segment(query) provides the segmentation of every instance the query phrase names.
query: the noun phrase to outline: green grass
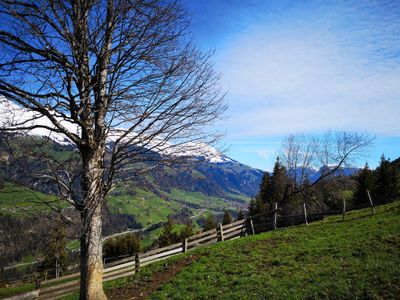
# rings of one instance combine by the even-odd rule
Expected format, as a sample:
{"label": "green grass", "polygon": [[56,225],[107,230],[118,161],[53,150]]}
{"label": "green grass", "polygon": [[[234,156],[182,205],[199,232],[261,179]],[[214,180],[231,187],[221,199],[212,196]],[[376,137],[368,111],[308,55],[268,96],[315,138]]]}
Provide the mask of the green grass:
{"label": "green grass", "polygon": [[[75,160],[79,160],[79,154],[75,151],[61,147],[56,143],[46,138],[37,136],[23,136],[19,137],[16,137],[8,141],[12,149],[14,157],[22,157],[28,160],[36,160],[38,156],[42,157],[46,155],[52,158],[56,161],[61,164],[65,163],[67,161]],[[29,147],[29,151],[25,150]]]}
{"label": "green grass", "polygon": [[20,262],[21,263],[31,263],[36,261],[34,257],[32,256],[34,255],[26,255],[28,256],[24,256]]}
{"label": "green grass", "polygon": [[202,193],[198,192],[189,192],[184,190],[178,189],[172,189],[169,196],[174,199],[184,201],[188,203],[195,204],[212,211],[222,211],[225,209],[233,208],[231,203],[221,198],[208,196]]}
{"label": "green grass", "polygon": [[80,241],[77,239],[71,241],[67,244],[66,248],[70,251],[75,250],[80,248]]}
{"label": "green grass", "polygon": [[[152,294],[150,299],[398,299],[400,294],[400,258],[399,254],[400,244],[400,200],[391,204],[376,207],[377,214],[372,217],[370,209],[349,212],[343,222],[341,216],[333,216],[310,225],[285,228],[197,249],[145,267],[137,275],[105,283],[105,290],[110,294],[116,289],[125,289],[131,285],[149,282],[155,273],[167,270],[177,262],[194,255],[197,259],[193,261]],[[77,293],[62,299],[77,299]]]}
{"label": "green grass", "polygon": [[47,201],[51,201],[54,203],[58,199],[54,196],[46,195],[40,192],[21,186],[6,182],[3,189],[0,192],[0,201],[1,205],[0,210],[0,214],[10,214],[14,215],[31,214],[35,212],[39,212],[46,211],[50,210],[48,206],[43,202]]}
{"label": "green grass", "polygon": [[[220,213],[225,209],[231,209],[238,210],[233,201],[227,201],[222,198],[215,197],[211,197],[199,192],[190,192],[180,189],[173,189],[169,192],[159,190],[160,193],[165,195],[165,198],[170,199],[169,201],[162,198],[151,191],[139,188],[131,188],[129,192],[125,187],[118,187],[118,193],[111,194],[107,199],[109,207],[113,213],[122,213],[134,215],[137,221],[144,227],[161,222],[166,222],[168,215],[179,212],[185,205],[185,203],[197,205],[200,208],[191,208],[192,215],[206,215],[210,213]],[[248,199],[244,196],[234,194],[230,194],[231,197],[235,197],[238,202],[242,203]]]}
{"label": "green grass", "polygon": [[29,254],[24,256],[18,261],[14,261],[9,263],[8,266],[13,266],[13,268],[12,269],[17,272],[26,272],[27,269],[34,264],[37,263],[37,259],[31,254]]}
{"label": "green grass", "polygon": [[[9,287],[8,286],[2,287],[0,287],[0,299],[2,299],[6,297],[10,297],[16,295],[24,293],[31,291],[35,289],[35,283],[23,283],[25,284],[21,284]],[[44,284],[43,282],[40,288],[44,288],[57,285],[60,284],[74,280],[78,279],[75,277],[76,278],[71,278],[57,281]]]}
{"label": "green grass", "polygon": [[135,215],[136,220],[144,226],[148,226],[154,224],[167,220],[168,215],[175,213],[181,208],[176,202],[168,201],[159,197],[150,191],[137,188],[134,189],[135,195],[133,196],[128,194],[116,195],[110,195],[107,200],[111,211],[115,213],[123,213]]}
{"label": "green grass", "polygon": [[206,179],[205,175],[204,175],[196,170],[192,170],[191,173],[191,177],[197,179]]}
{"label": "green grass", "polygon": [[238,200],[239,201],[249,203],[251,199],[251,197],[241,194],[237,193],[228,193],[229,196]]}
{"label": "green grass", "polygon": [[[146,233],[142,238],[141,243],[141,248],[142,250],[146,249],[153,244],[154,241],[157,240],[161,233],[163,229],[162,227],[155,229]],[[174,230],[172,230],[178,234],[180,234],[185,225],[181,224],[175,224],[174,226]]]}
{"label": "green grass", "polygon": [[[106,282],[103,285],[104,289],[106,293],[113,289],[118,288],[123,288],[127,285],[131,283],[133,279],[139,281],[144,281],[149,280],[152,274],[165,270],[167,267],[165,261],[160,261],[147,266],[141,269],[139,273],[132,277],[126,277]],[[62,300],[75,300],[79,299],[79,292],[74,292],[59,299]],[[172,264],[181,260],[186,256],[182,254],[168,259],[168,264]]]}
{"label": "green grass", "polygon": [[28,284],[24,284],[10,287],[1,287],[0,290],[0,298],[10,297],[11,296],[27,292],[34,290],[35,286],[35,284],[33,283],[26,283]]}
{"label": "green grass", "polygon": [[354,191],[352,190],[343,190],[342,193],[343,197],[347,200],[345,201],[351,201],[353,197]]}
{"label": "green grass", "polygon": [[[309,225],[282,229],[198,249],[188,254],[198,254],[199,258],[184,268],[166,284],[151,295],[150,299],[394,299],[400,295],[400,258],[399,254],[400,244],[400,201],[388,205],[377,207],[377,215],[372,216],[369,209],[351,212],[346,215],[346,220],[342,221],[341,216],[335,216]],[[132,278],[122,282],[110,283],[106,287],[123,288],[132,282]],[[185,257],[181,255],[174,258],[176,260]],[[151,273],[152,268],[142,269]],[[138,274],[133,280],[141,280]]]}

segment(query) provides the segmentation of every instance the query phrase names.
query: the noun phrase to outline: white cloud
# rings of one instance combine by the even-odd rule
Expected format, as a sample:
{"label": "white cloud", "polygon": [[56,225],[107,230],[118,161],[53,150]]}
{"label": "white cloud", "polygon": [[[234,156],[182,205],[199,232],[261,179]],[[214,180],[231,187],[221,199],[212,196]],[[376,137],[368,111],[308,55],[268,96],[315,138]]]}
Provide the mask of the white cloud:
{"label": "white cloud", "polygon": [[365,20],[366,16],[344,29],[334,27],[342,20],[335,14],[327,16],[323,14],[312,19],[306,17],[293,24],[276,24],[272,27],[267,24],[260,24],[239,35],[219,53],[217,65],[224,78],[224,85],[229,88],[230,113],[231,117],[226,123],[231,137],[278,135],[302,131],[306,132],[330,129],[345,129],[367,131],[380,134],[397,135],[400,131],[400,122],[398,116],[400,109],[400,58],[391,54],[400,52],[398,32],[399,21],[384,28],[385,22],[378,18],[372,18],[370,24]]}

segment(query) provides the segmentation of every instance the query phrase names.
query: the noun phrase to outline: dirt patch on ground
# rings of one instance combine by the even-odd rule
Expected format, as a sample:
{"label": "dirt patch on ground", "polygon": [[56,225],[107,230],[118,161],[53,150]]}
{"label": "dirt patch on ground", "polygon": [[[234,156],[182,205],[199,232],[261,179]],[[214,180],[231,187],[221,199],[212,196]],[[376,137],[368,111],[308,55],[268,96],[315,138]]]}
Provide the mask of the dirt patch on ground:
{"label": "dirt patch on ground", "polygon": [[158,272],[153,273],[151,276],[133,280],[131,283],[126,284],[126,286],[112,289],[106,292],[108,299],[116,299],[120,300],[124,299],[133,299],[137,300],[144,299],[148,298],[151,294],[177,274],[186,266],[199,257],[199,255],[191,255],[184,259],[173,263],[169,263],[164,269]]}

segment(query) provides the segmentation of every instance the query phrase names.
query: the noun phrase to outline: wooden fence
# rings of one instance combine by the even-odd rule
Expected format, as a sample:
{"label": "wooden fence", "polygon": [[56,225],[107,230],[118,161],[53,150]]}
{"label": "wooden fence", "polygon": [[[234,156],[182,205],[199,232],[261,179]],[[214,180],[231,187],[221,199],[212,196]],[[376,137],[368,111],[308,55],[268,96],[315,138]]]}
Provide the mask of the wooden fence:
{"label": "wooden fence", "polygon": [[[343,214],[343,220],[346,212],[346,203],[344,199],[343,204],[343,210],[323,212],[324,213],[307,213],[307,209],[305,203],[303,206],[303,214],[293,215],[279,215],[279,209],[275,203],[274,210],[256,215],[225,225],[219,224],[218,228],[203,232],[192,236],[179,243],[174,244],[166,247],[156,249],[143,253],[138,253],[120,260],[111,262],[104,265],[104,282],[132,275],[139,271],[140,268],[151,263],[165,259],[175,255],[189,251],[198,247],[238,238],[242,236],[250,235],[275,229],[281,227],[303,224],[308,225],[309,222],[321,219],[326,216],[336,214]],[[38,289],[37,291],[19,295],[8,299],[57,299],[68,294],[79,290],[79,280],[80,272],[75,273],[45,281],[46,285],[52,284],[52,286]],[[371,198],[370,203],[372,209],[372,213],[376,214]],[[23,298],[25,294],[29,298]],[[56,282],[62,282],[57,285]],[[35,294],[35,297],[29,295]]]}
{"label": "wooden fence", "polygon": [[[139,271],[140,268],[147,265],[170,257],[182,253],[189,251],[198,247],[237,238],[248,234],[248,220],[241,220],[225,225],[219,225],[218,229],[214,229],[197,234],[188,238],[181,242],[165,247],[152,250],[144,253],[140,253],[123,259],[106,264],[104,271],[104,282],[132,275]],[[38,299],[56,299],[60,297],[79,290],[79,272],[46,281],[46,285],[53,284],[52,286],[39,289],[39,294]],[[65,283],[54,284],[59,281]]]}

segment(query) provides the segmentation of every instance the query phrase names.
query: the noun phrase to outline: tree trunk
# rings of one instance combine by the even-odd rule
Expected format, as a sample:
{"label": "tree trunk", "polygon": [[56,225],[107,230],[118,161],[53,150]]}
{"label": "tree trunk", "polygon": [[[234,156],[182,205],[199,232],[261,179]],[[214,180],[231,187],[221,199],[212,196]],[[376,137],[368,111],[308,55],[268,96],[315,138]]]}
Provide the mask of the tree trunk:
{"label": "tree trunk", "polygon": [[81,212],[82,229],[81,238],[81,269],[80,300],[98,300],[107,299],[103,289],[103,273],[102,250],[102,209],[105,196],[103,178],[104,170],[103,163],[104,151],[97,150],[95,154],[91,155],[88,159],[83,158],[83,170],[81,182],[84,203]]}

